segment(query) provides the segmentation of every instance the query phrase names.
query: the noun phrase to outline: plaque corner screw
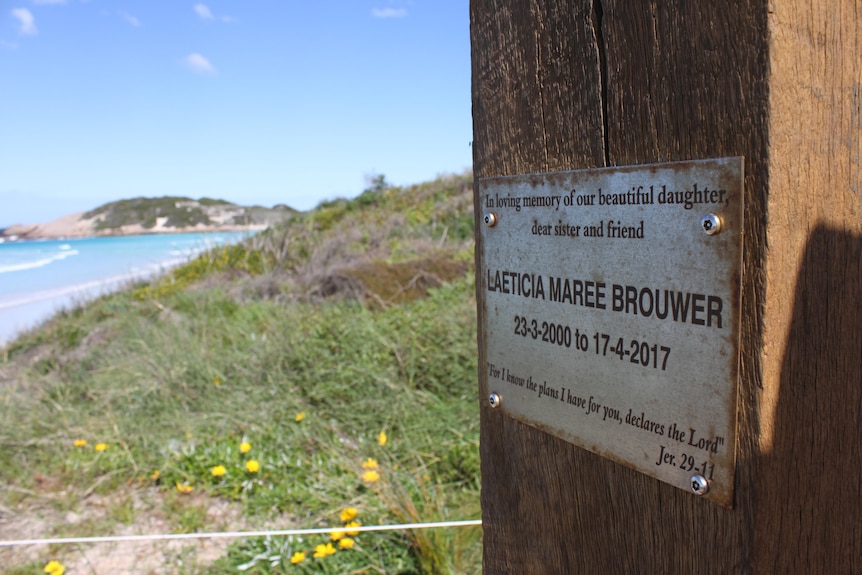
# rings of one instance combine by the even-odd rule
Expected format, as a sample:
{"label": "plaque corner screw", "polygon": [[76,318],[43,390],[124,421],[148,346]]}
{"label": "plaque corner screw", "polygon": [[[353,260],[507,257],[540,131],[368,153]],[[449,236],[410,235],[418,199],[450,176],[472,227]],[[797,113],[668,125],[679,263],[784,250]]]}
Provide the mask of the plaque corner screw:
{"label": "plaque corner screw", "polygon": [[706,235],[711,236],[718,234],[720,232],[722,225],[722,221],[719,215],[710,213],[703,217],[701,221],[701,227]]}
{"label": "plaque corner screw", "polygon": [[502,399],[500,395],[495,392],[491,392],[488,399],[491,408],[497,408],[501,405]]}
{"label": "plaque corner screw", "polygon": [[491,212],[486,212],[483,217],[484,224],[489,227],[494,227],[497,222],[497,217],[495,213]]}
{"label": "plaque corner screw", "polygon": [[690,484],[692,492],[698,496],[702,496],[706,494],[709,490],[709,484],[707,480],[703,476],[699,475],[693,475],[690,479]]}

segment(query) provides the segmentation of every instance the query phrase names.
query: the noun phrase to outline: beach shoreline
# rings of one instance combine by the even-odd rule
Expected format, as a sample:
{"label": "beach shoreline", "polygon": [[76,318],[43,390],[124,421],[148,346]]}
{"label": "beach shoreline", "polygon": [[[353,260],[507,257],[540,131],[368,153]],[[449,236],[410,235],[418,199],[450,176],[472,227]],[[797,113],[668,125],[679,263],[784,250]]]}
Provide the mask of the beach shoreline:
{"label": "beach shoreline", "polygon": [[[42,324],[63,310],[72,309],[107,294],[122,290],[137,282],[149,280],[191,260],[212,247],[236,242],[252,234],[243,232],[227,232],[223,235],[200,232],[192,234],[155,234],[135,236],[88,238],[72,238],[60,240],[22,240],[0,244],[0,256],[6,255],[6,260],[0,257],[0,275],[5,281],[0,286],[0,348],[4,347],[26,332]],[[24,251],[26,255],[11,260],[8,254],[13,249]]]}
{"label": "beach shoreline", "polygon": [[4,302],[0,301],[0,349],[24,333],[39,326],[60,312],[73,309],[105,295],[126,289],[137,282],[153,279],[188,261],[184,259],[177,261],[169,261],[159,265],[159,269],[141,271],[70,286],[53,291],[37,292],[27,298]]}

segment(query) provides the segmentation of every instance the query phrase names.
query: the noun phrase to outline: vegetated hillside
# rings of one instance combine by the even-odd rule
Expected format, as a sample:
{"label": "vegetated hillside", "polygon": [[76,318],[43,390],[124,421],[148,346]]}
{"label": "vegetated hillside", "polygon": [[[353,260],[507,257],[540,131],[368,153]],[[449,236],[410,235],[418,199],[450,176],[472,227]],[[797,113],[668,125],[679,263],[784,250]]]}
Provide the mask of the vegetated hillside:
{"label": "vegetated hillside", "polygon": [[[50,535],[104,534],[126,525],[152,526],[175,531],[213,531],[240,527],[207,515],[216,502],[242,507],[243,526],[335,527],[354,519],[365,525],[478,518],[479,474],[473,258],[472,176],[464,173],[409,187],[391,187],[381,178],[358,197],[324,203],[238,245],[219,248],[149,283],[140,284],[59,316],[0,350],[0,446],[0,536],[40,514]],[[214,564],[195,566],[193,551],[183,555],[185,573],[248,573],[475,573],[481,569],[480,530],[464,528],[354,534],[347,537],[253,538],[231,544]],[[60,559],[71,572],[99,560],[77,548],[65,548],[51,556],[19,556],[0,548],[0,564],[38,570],[50,559]],[[176,573],[176,558],[158,545],[125,572]],[[105,548],[110,560],[133,555],[119,546]]]}
{"label": "vegetated hillside", "polygon": [[0,231],[0,236],[15,239],[32,239],[65,238],[156,233],[259,230],[284,221],[297,212],[284,205],[268,208],[258,206],[244,207],[224,201],[205,198],[198,200],[182,197],[145,198],[141,197],[108,203],[88,212],[68,214],[51,222],[24,225],[20,224],[13,225]]}
{"label": "vegetated hillside", "polygon": [[206,198],[195,200],[185,197],[166,196],[155,198],[142,197],[112,202],[85,213],[82,218],[95,220],[94,228],[99,231],[118,230],[124,227],[138,225],[150,230],[158,225],[169,228],[181,228],[199,226],[269,224],[285,220],[285,216],[296,212],[285,206],[270,209],[261,207],[244,207],[222,200]]}
{"label": "vegetated hillside", "polygon": [[[413,299],[433,287],[463,275],[473,262],[472,175],[443,176],[434,181],[403,188],[389,186],[382,178],[354,199],[339,199],[323,202],[312,211],[294,214],[283,224],[255,236],[244,245],[225,249],[177,270],[161,281],[136,290],[137,297],[159,297],[185,288],[205,276],[222,272],[237,280],[228,288],[242,297],[270,297],[280,301],[315,301],[338,296],[356,299],[379,307]],[[206,285],[222,280],[224,275],[207,280]]]}

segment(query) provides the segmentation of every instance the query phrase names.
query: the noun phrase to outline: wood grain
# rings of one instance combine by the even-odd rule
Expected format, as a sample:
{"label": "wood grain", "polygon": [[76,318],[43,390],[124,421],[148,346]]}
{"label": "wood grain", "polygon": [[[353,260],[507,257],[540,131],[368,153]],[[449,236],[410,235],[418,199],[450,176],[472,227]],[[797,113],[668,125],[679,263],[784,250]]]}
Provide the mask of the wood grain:
{"label": "wood grain", "polygon": [[771,18],[769,151],[768,250],[763,325],[764,340],[763,385],[756,398],[761,416],[758,439],[759,469],[755,477],[757,496],[754,509],[756,557],[755,572],[862,573],[862,478],[852,470],[862,466],[862,262],[862,38],[862,6],[857,2],[776,3]]}
{"label": "wood grain", "polygon": [[[790,2],[775,10],[766,1],[732,2],[517,1],[473,0],[471,6],[474,132],[474,171],[476,178],[558,170],[740,155],[746,157],[742,350],[735,508],[723,509],[490,411],[484,403],[480,414],[486,573],[685,573],[862,572],[862,485],[859,417],[862,413],[862,334],[862,294],[860,193],[860,8],[850,0],[817,4]],[[480,369],[480,398],[487,395],[486,373]],[[484,366],[484,336],[479,323],[480,365]],[[482,245],[477,246],[477,270],[482,270]]]}

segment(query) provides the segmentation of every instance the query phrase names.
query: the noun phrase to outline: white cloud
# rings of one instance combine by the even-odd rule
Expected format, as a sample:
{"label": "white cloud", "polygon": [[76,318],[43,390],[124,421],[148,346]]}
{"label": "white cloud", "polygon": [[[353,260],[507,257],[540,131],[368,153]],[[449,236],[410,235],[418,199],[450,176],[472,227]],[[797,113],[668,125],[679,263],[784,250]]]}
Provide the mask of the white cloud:
{"label": "white cloud", "polygon": [[195,4],[193,8],[199,17],[205,20],[214,20],[214,16],[208,7],[205,4],[199,3]]}
{"label": "white cloud", "polygon": [[66,4],[68,0],[31,0],[32,3],[36,5],[51,5]]}
{"label": "white cloud", "polygon": [[371,12],[375,18],[403,18],[407,16],[407,9],[403,8],[373,8]]}
{"label": "white cloud", "polygon": [[4,40],[0,40],[0,47],[11,50],[16,50],[18,47],[18,45],[14,43],[5,41]]}
{"label": "white cloud", "polygon": [[141,23],[139,19],[125,12],[120,12],[119,15],[130,24],[135,27],[140,27]]}
{"label": "white cloud", "polygon": [[197,74],[212,75],[218,74],[216,68],[203,56],[194,52],[184,59],[184,64]]}
{"label": "white cloud", "polygon": [[11,12],[12,16],[18,20],[20,24],[19,32],[24,35],[34,35],[38,34],[33,15],[31,14],[29,10],[21,8],[22,9],[13,9]]}

